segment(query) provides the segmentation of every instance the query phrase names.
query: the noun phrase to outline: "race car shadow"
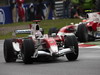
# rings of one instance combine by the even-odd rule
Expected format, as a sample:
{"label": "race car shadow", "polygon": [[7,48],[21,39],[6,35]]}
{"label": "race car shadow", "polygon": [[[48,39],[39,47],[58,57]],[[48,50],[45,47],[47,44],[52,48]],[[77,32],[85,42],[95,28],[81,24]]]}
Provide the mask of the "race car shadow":
{"label": "race car shadow", "polygon": [[[39,59],[33,60],[33,63],[31,64],[26,64],[29,65],[35,65],[46,64],[59,63],[66,63],[67,61],[67,63],[71,62],[69,63],[73,62],[71,63],[76,62],[80,61],[79,60],[71,61],[66,60],[68,59],[62,58],[58,58],[54,59],[51,59],[47,60]],[[22,63],[23,65],[23,61],[18,61],[15,63]]]}

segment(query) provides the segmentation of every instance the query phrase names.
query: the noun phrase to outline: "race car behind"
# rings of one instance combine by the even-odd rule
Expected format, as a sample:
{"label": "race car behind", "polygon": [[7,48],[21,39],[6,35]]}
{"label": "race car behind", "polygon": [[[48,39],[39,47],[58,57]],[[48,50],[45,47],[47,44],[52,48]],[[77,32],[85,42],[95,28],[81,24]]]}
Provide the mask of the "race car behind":
{"label": "race car behind", "polygon": [[49,31],[49,33],[47,34],[51,35],[52,33],[56,33],[56,35],[63,35],[67,33],[74,33],[76,36],[79,42],[83,42],[94,41],[96,39],[100,39],[100,12],[92,12],[94,13],[89,13],[88,12],[87,17],[85,20],[81,20],[83,21],[77,24],[72,23],[69,25],[63,27],[58,30],[58,29],[54,27],[55,28],[50,28]]}

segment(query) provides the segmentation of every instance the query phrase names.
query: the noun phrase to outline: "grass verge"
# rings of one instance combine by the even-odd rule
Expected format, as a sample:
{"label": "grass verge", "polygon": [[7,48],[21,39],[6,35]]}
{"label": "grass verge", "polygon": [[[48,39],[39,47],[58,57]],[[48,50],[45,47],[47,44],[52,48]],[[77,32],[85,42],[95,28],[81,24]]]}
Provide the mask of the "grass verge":
{"label": "grass verge", "polygon": [[100,45],[100,40],[94,40],[96,41],[87,42],[84,44],[96,45]]}
{"label": "grass verge", "polygon": [[[17,29],[24,29],[28,28],[26,29],[30,28],[27,26],[30,24],[32,24],[32,22],[21,22],[17,23],[14,23],[10,24],[0,25],[0,39],[5,39],[13,37],[12,36],[12,32]],[[44,20],[39,23],[41,28],[43,28],[45,33],[48,33],[49,28],[54,27],[60,28],[67,25],[71,25],[69,24],[73,22],[74,23],[78,23],[82,20],[78,19],[58,19],[56,20]],[[24,37],[28,35],[28,34],[23,35],[25,34],[21,35],[16,36],[18,37]]]}
{"label": "grass verge", "polygon": [[[17,29],[27,29],[30,27],[27,25],[34,23],[32,22],[17,22],[19,23],[14,23],[10,24],[0,25],[0,40],[7,39],[8,38],[12,38],[12,32]],[[82,20],[78,19],[58,19],[56,20],[44,20],[39,23],[41,28],[43,28],[45,33],[47,34],[49,29],[49,28],[54,27],[60,28],[67,25],[71,25],[69,24],[73,22],[74,23],[78,23]],[[97,41],[87,42],[85,44],[97,45],[100,45],[100,40],[95,40]],[[26,36],[30,34],[18,34],[17,37],[28,37]]]}

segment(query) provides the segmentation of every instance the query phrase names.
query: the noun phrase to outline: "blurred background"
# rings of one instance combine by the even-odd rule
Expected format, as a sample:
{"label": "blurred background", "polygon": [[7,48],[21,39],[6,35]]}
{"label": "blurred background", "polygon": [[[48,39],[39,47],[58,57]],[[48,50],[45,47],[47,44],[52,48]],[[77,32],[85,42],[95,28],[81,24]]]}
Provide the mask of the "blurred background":
{"label": "blurred background", "polygon": [[[78,18],[82,19],[86,17],[86,13],[95,12],[100,12],[100,0],[26,0],[22,0],[23,2],[22,1],[21,5],[16,2],[15,5],[16,6],[11,5],[11,4],[10,1],[15,1],[15,0],[0,0],[0,16],[1,14],[0,22],[3,22],[1,23],[0,24],[4,23],[2,24],[5,24],[14,22],[25,21],[30,21],[35,19],[39,19],[43,20],[48,19],[55,19],[70,18]],[[17,9],[14,9],[13,10],[11,6],[13,6],[13,8],[16,7],[15,8]],[[51,4],[50,6],[50,2],[52,3],[52,1],[55,3]],[[19,8],[21,7],[23,10],[23,11]],[[19,0],[16,0],[17,1]],[[33,15],[30,15],[31,14]]]}

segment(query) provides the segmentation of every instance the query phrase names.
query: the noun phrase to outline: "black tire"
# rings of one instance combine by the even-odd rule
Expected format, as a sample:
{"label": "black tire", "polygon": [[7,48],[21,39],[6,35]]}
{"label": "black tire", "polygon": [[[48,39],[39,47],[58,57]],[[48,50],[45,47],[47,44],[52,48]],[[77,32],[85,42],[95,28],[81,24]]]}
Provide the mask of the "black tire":
{"label": "black tire", "polygon": [[88,31],[85,24],[80,24],[78,27],[76,34],[77,38],[78,36],[78,41],[83,42],[87,42],[88,40]]}
{"label": "black tire", "polygon": [[49,29],[48,35],[52,35],[52,33],[56,33],[57,35],[58,29],[55,27],[53,27]]}
{"label": "black tire", "polygon": [[64,45],[65,43],[65,48],[71,48],[72,52],[71,53],[67,53],[66,56],[69,61],[73,61],[77,59],[79,54],[78,42],[77,41],[76,37],[73,35],[69,36],[65,36],[65,40]]}
{"label": "black tire", "polygon": [[22,54],[23,62],[26,64],[32,64],[33,62],[33,61],[32,57],[35,51],[35,49],[34,42],[30,39],[26,39],[23,41],[22,48]]}
{"label": "black tire", "polygon": [[13,40],[11,39],[6,39],[4,42],[4,58],[6,62],[15,62],[17,58],[17,55],[15,55],[14,51],[15,53],[12,43]]}

